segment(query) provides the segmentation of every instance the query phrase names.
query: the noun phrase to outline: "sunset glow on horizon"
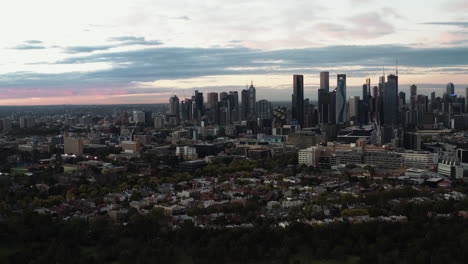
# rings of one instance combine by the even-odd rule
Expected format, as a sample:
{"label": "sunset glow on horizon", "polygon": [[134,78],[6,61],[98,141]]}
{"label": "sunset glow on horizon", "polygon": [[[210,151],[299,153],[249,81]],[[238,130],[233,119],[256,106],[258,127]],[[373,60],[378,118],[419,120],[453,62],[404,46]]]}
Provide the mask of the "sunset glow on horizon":
{"label": "sunset glow on horizon", "polygon": [[437,1],[394,1],[390,4],[371,0],[312,1],[299,0],[290,2],[265,0],[253,1],[208,1],[203,5],[194,0],[184,0],[171,2],[142,0],[98,1],[85,0],[73,3],[56,0],[34,2],[21,0],[5,3],[0,11],[0,28],[4,34],[0,48],[0,105],[118,104],[166,103],[172,93],[182,98],[191,96],[195,89],[203,91],[226,90],[242,90],[252,80],[258,90],[258,96],[272,101],[283,101],[291,95],[292,74],[299,73],[305,76],[305,97],[316,100],[319,71],[329,71],[333,86],[338,73],[348,74],[349,96],[358,95],[366,77],[376,83],[384,70],[387,74],[395,72],[396,59],[399,65],[400,90],[408,90],[411,84],[416,84],[422,93],[442,93],[446,83],[453,82],[460,91],[468,86],[468,22],[466,18],[468,7],[463,0]]}

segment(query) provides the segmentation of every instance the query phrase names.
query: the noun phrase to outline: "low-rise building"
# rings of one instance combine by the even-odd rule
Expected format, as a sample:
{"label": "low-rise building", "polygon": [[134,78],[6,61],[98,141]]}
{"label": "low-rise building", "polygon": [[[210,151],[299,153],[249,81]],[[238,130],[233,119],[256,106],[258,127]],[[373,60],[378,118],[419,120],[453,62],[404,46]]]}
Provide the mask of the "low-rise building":
{"label": "low-rise building", "polygon": [[317,147],[311,147],[309,148],[300,150],[298,153],[298,162],[300,165],[313,166],[318,166],[319,164],[321,150]]}

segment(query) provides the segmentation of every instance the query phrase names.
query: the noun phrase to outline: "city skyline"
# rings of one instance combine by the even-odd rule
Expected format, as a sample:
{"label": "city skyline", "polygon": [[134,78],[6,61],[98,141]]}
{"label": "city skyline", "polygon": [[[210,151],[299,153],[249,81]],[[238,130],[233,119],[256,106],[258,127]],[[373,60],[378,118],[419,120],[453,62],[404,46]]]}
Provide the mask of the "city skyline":
{"label": "city skyline", "polygon": [[[290,75],[304,74],[304,97],[316,101],[320,81],[318,72],[329,71],[331,76],[347,74],[347,98],[360,95],[362,85],[367,77],[376,83],[385,66],[386,75],[393,72],[398,58],[400,69],[399,90],[407,91],[412,84],[416,84],[420,93],[429,95],[433,90],[441,96],[448,82],[455,83],[455,93],[463,94],[468,85],[466,55],[468,51],[468,24],[464,15],[468,8],[464,1],[414,1],[410,2],[394,1],[391,5],[369,0],[357,0],[325,2],[296,1],[295,5],[274,1],[226,1],[222,5],[209,1],[202,5],[195,1],[181,1],[177,4],[160,1],[82,1],[78,4],[65,4],[60,1],[49,0],[38,3],[10,2],[2,7],[0,27],[4,33],[4,40],[0,46],[0,105],[98,104],[139,103],[166,103],[170,94],[177,94],[179,98],[190,97],[195,89],[203,92],[240,90],[253,79],[257,89],[257,97],[280,102],[291,95]],[[245,10],[263,10],[253,15]],[[329,88],[336,89],[336,83],[332,81]]]}

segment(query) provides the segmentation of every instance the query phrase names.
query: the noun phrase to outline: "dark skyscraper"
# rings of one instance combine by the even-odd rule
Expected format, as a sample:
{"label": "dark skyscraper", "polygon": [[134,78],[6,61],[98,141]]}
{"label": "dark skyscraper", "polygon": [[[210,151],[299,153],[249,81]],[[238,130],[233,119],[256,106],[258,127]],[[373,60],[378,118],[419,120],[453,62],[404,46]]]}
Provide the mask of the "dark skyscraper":
{"label": "dark skyscraper", "polygon": [[249,102],[249,119],[251,120],[255,119],[256,115],[256,90],[254,86],[252,81],[251,85],[248,90]]}
{"label": "dark skyscraper", "polygon": [[415,85],[411,85],[410,90],[410,97],[418,95],[417,94],[417,86]]}
{"label": "dark skyscraper", "polygon": [[406,104],[406,94],[402,91],[400,91],[398,97],[399,95],[399,105],[401,106]]}
{"label": "dark skyscraper", "polygon": [[261,100],[256,103],[256,107],[257,117],[261,119],[268,119],[272,118],[272,107],[271,102],[270,102],[267,100]]}
{"label": "dark skyscraper", "polygon": [[185,99],[181,104],[181,118],[184,120],[192,120],[192,100],[190,99]]}
{"label": "dark skyscraper", "polygon": [[329,92],[329,72],[321,72],[320,75],[320,87],[318,90],[318,116],[319,114],[318,120],[320,124],[328,123],[329,121],[329,109],[330,105]]}
{"label": "dark skyscraper", "polygon": [[392,125],[397,123],[398,111],[398,76],[393,75],[389,75],[386,83],[385,84],[383,99],[383,103],[384,125]]}
{"label": "dark skyscraper", "polygon": [[179,109],[179,98],[175,95],[171,97],[170,96],[169,103],[170,103],[169,108],[169,114],[176,116],[178,119],[180,114]]}
{"label": "dark skyscraper", "polygon": [[346,120],[346,75],[344,74],[338,74],[337,78],[336,99],[335,103],[336,115],[336,123],[344,123]]}
{"label": "dark skyscraper", "polygon": [[327,91],[325,92],[329,92],[329,72],[320,72],[320,89],[323,89]]}
{"label": "dark skyscraper", "polygon": [[208,108],[212,109],[216,107],[218,100],[218,93],[214,92],[211,92],[207,94],[207,104]]}
{"label": "dark skyscraper", "polygon": [[319,114],[319,122],[320,124],[329,123],[329,119],[330,97],[330,93],[328,92],[324,89],[319,89],[318,92],[319,110],[318,108]]}
{"label": "dark skyscraper", "polygon": [[244,120],[248,120],[249,114],[249,90],[247,89],[243,90],[242,89],[241,96],[241,119]]}
{"label": "dark skyscraper", "polygon": [[239,99],[238,92],[236,91],[231,91],[229,92],[229,96],[231,111],[231,118],[233,122],[239,121]]}
{"label": "dark skyscraper", "polygon": [[365,83],[362,87],[362,95],[363,101],[367,100],[369,95],[371,94],[368,94],[368,85],[366,84]]}
{"label": "dark skyscraper", "polygon": [[447,84],[446,89],[446,93],[447,95],[451,95],[455,94],[455,89],[454,84],[450,82],[450,83]]}
{"label": "dark skyscraper", "polygon": [[196,89],[193,97],[192,95],[192,100],[194,104],[193,109],[193,118],[199,119],[200,117],[204,115],[204,102],[203,93],[202,93],[197,90]]}
{"label": "dark skyscraper", "polygon": [[[466,87],[465,90],[465,113],[468,113],[468,87]],[[432,100],[432,95],[431,97],[431,102]]]}
{"label": "dark skyscraper", "polygon": [[304,92],[303,79],[303,75],[294,75],[293,78],[293,85],[292,106],[292,119],[296,120],[298,124],[302,126],[303,125],[304,117]]}

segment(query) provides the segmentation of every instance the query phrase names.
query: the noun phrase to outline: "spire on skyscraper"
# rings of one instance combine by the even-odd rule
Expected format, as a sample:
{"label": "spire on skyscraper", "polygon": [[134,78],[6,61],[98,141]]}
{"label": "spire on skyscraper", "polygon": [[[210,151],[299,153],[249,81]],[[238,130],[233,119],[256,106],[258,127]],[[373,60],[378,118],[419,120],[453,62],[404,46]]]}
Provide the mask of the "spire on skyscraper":
{"label": "spire on skyscraper", "polygon": [[396,76],[398,76],[398,59],[396,59]]}

